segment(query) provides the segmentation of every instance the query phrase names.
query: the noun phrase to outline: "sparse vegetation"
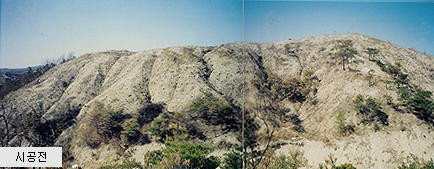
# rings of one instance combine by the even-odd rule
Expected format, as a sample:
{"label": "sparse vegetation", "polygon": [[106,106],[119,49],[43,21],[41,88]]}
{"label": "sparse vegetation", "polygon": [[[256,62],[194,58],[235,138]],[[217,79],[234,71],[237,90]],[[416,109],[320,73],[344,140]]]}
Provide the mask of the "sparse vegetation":
{"label": "sparse vegetation", "polygon": [[337,163],[336,165],[337,158],[335,158],[333,154],[329,154],[328,157],[328,159],[325,159],[325,163],[323,163],[319,164],[319,169],[355,169],[357,168],[353,166],[353,165],[349,163],[345,163],[338,166],[337,167]]}
{"label": "sparse vegetation", "polygon": [[[403,73],[400,68],[401,64],[396,62],[396,66],[390,65],[392,64],[387,64],[387,66],[380,61],[376,59],[376,63],[380,66],[382,70],[389,74],[394,78],[394,82],[397,86],[397,91],[401,98],[405,100],[406,105],[410,111],[413,111],[419,119],[421,119],[429,123],[434,124],[434,102],[432,98],[432,93],[429,91],[425,91],[409,83],[408,75]],[[394,103],[389,103],[392,104]]]}
{"label": "sparse vegetation", "polygon": [[[146,113],[141,113],[123,114],[122,111],[117,111],[113,109],[107,107],[102,103],[96,102],[93,110],[92,110],[90,119],[84,127],[83,130],[83,140],[92,148],[96,148],[102,143],[108,144],[111,139],[120,140],[121,146],[128,146],[134,144],[138,142],[147,142],[149,141],[145,132],[144,127],[148,120],[140,122],[140,119],[143,119]],[[157,110],[151,109],[154,111],[147,111],[150,113],[161,112],[162,110]],[[154,107],[163,108],[157,105],[160,104],[154,104],[150,107]],[[155,125],[154,125],[148,130],[152,130]],[[145,105],[145,107],[149,107],[151,105]]]}
{"label": "sparse vegetation", "polygon": [[354,127],[356,126],[347,124],[345,116],[345,112],[344,111],[340,111],[336,118],[336,119],[335,123],[337,124],[336,128],[339,134],[344,135],[342,136],[347,136],[354,132],[355,131]]}
{"label": "sparse vegetation", "polygon": [[388,120],[388,115],[380,110],[381,108],[380,103],[376,102],[374,98],[369,97],[369,98],[365,100],[362,95],[358,94],[360,95],[355,96],[357,97],[352,101],[356,104],[355,109],[358,110],[358,115],[362,117],[362,121],[361,122],[365,124],[370,124],[374,122],[377,122],[384,126],[386,126],[389,124],[387,118]]}
{"label": "sparse vegetation", "polygon": [[109,165],[101,166],[100,169],[130,169],[134,168],[137,169],[141,169],[143,168],[141,164],[140,163],[135,161],[136,160],[126,160],[121,164],[113,165]]}
{"label": "sparse vegetation", "polygon": [[[184,113],[176,112],[178,113],[164,113],[154,121],[150,129],[150,135],[158,137],[161,142],[168,138],[173,137],[181,137],[184,139],[192,139],[196,138],[203,139],[206,137],[202,131],[199,131],[202,124],[211,125],[215,127],[219,126],[222,132],[234,131],[238,131],[240,126],[241,120],[240,108],[232,104],[227,104],[224,100],[214,97],[212,93],[205,93],[204,97],[198,99],[191,104],[190,108],[191,109]],[[192,119],[198,120],[199,122],[192,121]]]}
{"label": "sparse vegetation", "polygon": [[30,67],[28,67],[27,71],[21,74],[13,74],[9,73],[10,76],[15,76],[18,78],[8,81],[7,80],[4,84],[0,85],[0,101],[3,100],[6,95],[14,91],[31,82],[41,76],[50,69],[55,66],[62,63],[72,60],[76,58],[74,54],[76,54],[74,52],[70,52],[66,58],[64,54],[56,60],[58,61],[48,61],[39,67],[34,70]]}
{"label": "sparse vegetation", "polygon": [[398,169],[434,169],[434,163],[433,159],[427,160],[422,159],[412,154],[410,159],[409,157],[407,163],[404,163],[400,166],[398,166]]}
{"label": "sparse vegetation", "polygon": [[379,53],[379,50],[375,48],[368,48],[367,47],[366,52],[369,56],[369,60],[372,60],[370,61],[374,60],[374,56]]}
{"label": "sparse vegetation", "polygon": [[307,160],[303,155],[304,155],[304,152],[299,150],[292,150],[294,151],[290,151],[289,156],[288,156],[281,154],[282,155],[272,157],[271,160],[270,168],[273,169],[280,169],[284,168],[291,169],[295,169],[299,168],[304,167],[306,166],[308,161]]}
{"label": "sparse vegetation", "polygon": [[337,43],[333,49],[332,47],[332,51],[335,50],[336,50],[336,54],[335,55],[341,59],[342,67],[344,71],[345,69],[345,62],[350,63],[349,60],[350,59],[354,57],[358,52],[353,47],[352,48],[353,44],[352,40],[337,40],[336,43]]}
{"label": "sparse vegetation", "polygon": [[[304,157],[304,152],[300,150],[293,150],[289,152],[289,155],[280,154],[279,156],[273,155],[269,156],[268,158],[259,162],[258,165],[253,165],[250,163],[246,163],[248,164],[246,168],[257,168],[264,169],[268,168],[273,169],[295,169],[299,168],[304,167],[308,164],[308,160]],[[232,152],[226,154],[221,166],[219,166],[223,169],[237,169],[242,168],[241,154],[236,152]]]}
{"label": "sparse vegetation", "polygon": [[168,121],[170,117],[170,115],[166,112],[164,112],[161,116],[161,117],[156,119],[152,124],[152,125],[149,129],[150,135],[153,136],[159,137],[162,141],[169,137],[174,135],[171,133],[166,129],[164,127],[168,126]]}
{"label": "sparse vegetation", "polygon": [[311,74],[307,73],[303,79],[293,78],[286,79],[286,80],[282,79],[275,74],[269,73],[263,84],[259,83],[256,84],[257,89],[261,91],[270,93],[273,100],[277,100],[279,101],[283,100],[287,98],[293,102],[304,102],[307,98],[311,90],[312,82]]}
{"label": "sparse vegetation", "polygon": [[324,47],[321,47],[319,51],[320,52],[324,51],[328,48]]}
{"label": "sparse vegetation", "polygon": [[[172,168],[176,167],[187,168],[216,168],[219,166],[220,162],[218,158],[214,156],[207,156],[212,151],[211,147],[204,146],[200,144],[189,142],[184,142],[169,140],[167,140],[165,144],[167,144],[165,148],[161,150],[156,150],[147,152],[144,156],[145,162],[145,166],[149,167],[162,168]],[[169,163],[168,159],[177,159],[178,163]]]}
{"label": "sparse vegetation", "polygon": [[419,118],[431,123],[432,124],[434,124],[434,103],[431,98],[432,94],[431,92],[422,90],[418,88],[417,87],[415,93],[411,96],[407,102],[407,104],[412,110],[416,111]]}

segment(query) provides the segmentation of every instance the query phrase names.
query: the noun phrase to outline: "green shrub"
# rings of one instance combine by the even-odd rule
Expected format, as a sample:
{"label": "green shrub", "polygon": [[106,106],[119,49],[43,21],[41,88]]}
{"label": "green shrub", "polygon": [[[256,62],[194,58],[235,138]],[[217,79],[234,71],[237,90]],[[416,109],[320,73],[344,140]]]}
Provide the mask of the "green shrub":
{"label": "green shrub", "polygon": [[386,126],[388,125],[388,115],[380,110],[381,108],[380,104],[370,97],[369,98],[365,100],[362,95],[359,94],[353,101],[356,104],[355,109],[358,110],[358,115],[362,117],[362,123],[369,124],[376,121]]}
{"label": "green shrub", "polygon": [[135,160],[126,160],[121,164],[115,165],[111,165],[101,166],[100,169],[129,169],[136,168],[141,169],[143,168],[140,163],[135,161]]}
{"label": "green shrub", "polygon": [[433,123],[432,118],[433,120],[434,112],[434,103],[431,98],[432,94],[430,91],[424,91],[422,90],[417,88],[416,91],[416,93],[409,99],[407,103],[413,110],[417,112],[418,117],[426,121]]}
{"label": "green shrub", "polygon": [[234,151],[232,152],[223,154],[225,156],[222,163],[220,167],[223,169],[238,169],[242,168],[242,156],[240,152]]}
{"label": "green shrub", "polygon": [[207,156],[213,149],[210,147],[204,146],[200,144],[189,142],[182,142],[166,140],[166,146],[164,149],[147,152],[144,156],[146,166],[154,166],[158,168],[162,160],[166,158],[170,158],[172,154],[178,153],[180,158],[189,161],[189,168],[216,168],[219,166],[220,162],[218,158],[214,156]]}
{"label": "green shrub", "polygon": [[408,76],[407,74],[399,73],[399,74],[395,79],[394,85],[395,83],[398,87],[398,88],[402,85],[408,85],[409,81],[407,78]]}
{"label": "green shrub", "polygon": [[380,129],[380,125],[378,125],[378,124],[375,120],[372,125],[372,127],[374,130],[375,131],[379,131]]}
{"label": "green shrub", "polygon": [[337,163],[336,165],[337,158],[335,158],[333,154],[329,154],[327,157],[329,158],[327,159],[325,159],[325,163],[324,164],[320,163],[319,166],[320,169],[329,169],[330,166],[330,169],[355,169],[357,168],[353,166],[353,165],[349,163],[345,163],[338,166],[337,167]]}
{"label": "green shrub", "polygon": [[404,100],[408,100],[411,96],[412,94],[409,89],[404,87],[400,87],[399,89],[398,87],[398,92],[400,95]]}
{"label": "green shrub", "polygon": [[106,109],[104,104],[96,101],[96,105],[94,109],[92,110],[89,125],[89,127],[92,127],[96,129],[97,137],[101,136],[107,144],[109,140],[113,138],[119,138],[120,134],[121,133],[123,129],[121,125],[122,123],[126,118],[126,117],[119,112],[112,109],[107,108]]}
{"label": "green shrub", "polygon": [[[408,75],[401,72],[400,63],[396,63],[396,66],[389,64],[383,70],[384,64],[377,60],[376,59],[377,64],[383,68],[381,69],[391,75],[395,80],[394,84],[398,85],[397,86],[397,91],[400,96],[406,101],[406,105],[409,109],[413,110],[418,118],[423,120],[429,123],[434,124],[434,103],[431,97],[432,93],[429,91],[425,91],[420,89],[415,85],[410,85],[409,82]],[[388,103],[389,105],[389,100]]]}
{"label": "green shrub", "polygon": [[319,51],[321,52],[326,50],[328,48],[324,47],[321,47]]}
{"label": "green shrub", "polygon": [[434,169],[434,163],[433,159],[427,160],[422,159],[412,154],[411,155],[411,159],[406,163],[404,163],[400,166],[398,166],[398,169]]}
{"label": "green shrub", "polygon": [[125,135],[121,137],[121,141],[122,140],[125,138],[127,138],[127,140],[123,140],[128,142],[123,142],[129,144],[137,142],[141,134],[138,128],[139,127],[138,123],[134,120],[130,120],[129,123],[126,124],[122,132]]}
{"label": "green shrub", "polygon": [[164,112],[161,116],[161,117],[156,119],[153,123],[151,127],[149,129],[151,137],[152,136],[160,137],[162,139],[160,140],[165,140],[168,136],[172,136],[171,135],[165,128],[168,124],[167,125],[169,118],[170,118],[168,113],[166,112]]}
{"label": "green shrub", "polygon": [[146,152],[146,154],[144,156],[145,166],[150,167],[156,166],[160,164],[159,163],[163,160],[163,151],[161,150],[153,150],[155,151],[150,151]]}
{"label": "green shrub", "polygon": [[290,152],[289,156],[283,155],[278,156],[276,157],[272,157],[272,165],[269,167],[272,169],[280,169],[284,168],[291,169],[296,169],[301,167],[305,167],[308,161],[307,160],[303,155],[304,155],[304,152],[299,150],[295,150]]}
{"label": "green shrub", "polygon": [[363,96],[360,94],[359,93],[353,101],[356,105],[357,104],[363,103]]}
{"label": "green shrub", "polygon": [[378,54],[379,50],[375,48],[368,48],[367,47],[366,52],[369,56],[369,60],[372,60],[374,55]]}
{"label": "green shrub", "polygon": [[355,130],[353,125],[348,125],[346,124],[346,120],[344,111],[340,111],[336,118],[336,119],[335,123],[337,124],[336,128],[339,134],[344,135],[342,136],[347,136],[354,132],[354,130]]}
{"label": "green shrub", "polygon": [[205,121],[206,123],[214,125],[219,125],[223,124],[226,125],[227,129],[238,128],[239,124],[236,122],[240,120],[241,113],[240,115],[241,110],[239,107],[233,104],[228,104],[223,100],[213,96],[213,94],[208,92],[209,93],[205,93],[205,97],[199,99],[191,104],[191,109],[189,113],[191,115],[196,116]]}
{"label": "green shrub", "polygon": [[355,169],[357,168],[352,165],[353,164],[347,163],[343,163],[345,164],[341,164],[340,166],[336,166],[335,168],[332,169]]}

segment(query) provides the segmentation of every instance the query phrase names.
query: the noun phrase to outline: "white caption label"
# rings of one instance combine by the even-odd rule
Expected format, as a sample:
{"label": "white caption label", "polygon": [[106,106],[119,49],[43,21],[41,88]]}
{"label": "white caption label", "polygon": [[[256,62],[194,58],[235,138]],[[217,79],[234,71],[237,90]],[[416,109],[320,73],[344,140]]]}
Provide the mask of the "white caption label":
{"label": "white caption label", "polygon": [[0,147],[0,167],[62,167],[62,147]]}

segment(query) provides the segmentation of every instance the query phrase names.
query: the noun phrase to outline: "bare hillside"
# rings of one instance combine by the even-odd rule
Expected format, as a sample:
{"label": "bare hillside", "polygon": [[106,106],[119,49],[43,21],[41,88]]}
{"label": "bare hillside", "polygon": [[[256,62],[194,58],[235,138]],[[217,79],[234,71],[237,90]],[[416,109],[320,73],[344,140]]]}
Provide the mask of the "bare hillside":
{"label": "bare hillside", "polygon": [[[64,167],[74,164],[89,168],[107,164],[121,163],[127,154],[140,163],[144,162],[143,156],[147,151],[164,147],[159,136],[151,135],[152,128],[158,119],[168,118],[167,125],[167,136],[186,134],[185,139],[201,143],[215,148],[213,154],[220,155],[233,149],[230,145],[240,143],[236,138],[240,133],[240,120],[242,109],[252,119],[246,122],[258,124],[258,140],[264,148],[267,144],[267,136],[273,126],[274,132],[269,145],[270,152],[287,154],[294,149],[302,150],[308,161],[307,168],[317,168],[331,152],[338,159],[337,163],[350,163],[359,168],[396,168],[412,154],[427,159],[434,157],[433,112],[417,109],[409,101],[417,96],[418,91],[434,92],[434,57],[409,49],[362,35],[351,34],[347,35],[327,35],[295,40],[289,40],[271,44],[245,43],[241,42],[211,47],[174,47],[136,52],[124,51],[110,51],[88,54],[54,67],[36,80],[8,95],[2,102],[2,114],[6,118],[0,119],[2,146],[62,146],[64,151]],[[231,114],[213,114],[214,106],[226,107]],[[338,118],[339,114],[347,119],[343,121],[344,131],[339,130]],[[201,109],[205,103],[210,103],[205,112]],[[100,120],[105,118],[111,119],[110,124]],[[134,125],[134,138],[130,133]],[[430,95],[427,100],[433,101]]]}

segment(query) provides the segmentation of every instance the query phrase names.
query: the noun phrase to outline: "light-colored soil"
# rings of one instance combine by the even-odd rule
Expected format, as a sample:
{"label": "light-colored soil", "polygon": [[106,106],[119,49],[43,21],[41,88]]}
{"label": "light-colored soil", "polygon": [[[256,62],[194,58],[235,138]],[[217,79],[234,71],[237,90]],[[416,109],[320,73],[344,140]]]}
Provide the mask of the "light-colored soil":
{"label": "light-colored soil", "polygon": [[[434,157],[434,135],[432,127],[409,113],[397,112],[387,104],[384,95],[390,95],[394,103],[401,103],[391,76],[381,70],[375,62],[369,61],[366,48],[377,48],[380,52],[374,57],[383,63],[395,65],[400,62],[402,72],[409,75],[410,83],[428,91],[434,91],[434,62],[432,56],[365,36],[356,34],[347,35],[327,35],[296,40],[284,41],[272,44],[236,43],[212,47],[175,47],[137,52],[121,51],[108,51],[85,55],[54,67],[38,79],[19,90],[10,94],[4,102],[6,109],[13,108],[7,115],[11,122],[24,120],[25,115],[35,109],[43,115],[43,121],[55,119],[74,110],[79,110],[78,114],[72,117],[72,123],[64,129],[55,139],[55,146],[71,146],[69,150],[74,157],[73,161],[64,165],[77,164],[86,167],[122,162],[124,153],[129,152],[138,162],[143,162],[143,154],[148,150],[159,148],[161,144],[153,143],[142,145],[132,145],[125,150],[116,142],[102,143],[97,149],[91,149],[84,141],[91,113],[97,102],[103,103],[108,107],[126,114],[132,115],[140,110],[146,103],[163,103],[167,112],[185,112],[193,101],[209,92],[217,97],[240,106],[244,103],[246,111],[258,114],[258,91],[254,84],[258,79],[258,71],[265,71],[275,74],[283,79],[296,78],[302,79],[308,72],[317,79],[312,82],[316,92],[311,92],[304,102],[293,102],[286,99],[278,103],[280,107],[289,109],[289,114],[298,114],[306,133],[298,133],[291,129],[289,122],[283,122],[282,127],[277,129],[280,138],[276,138],[277,142],[284,144],[276,153],[288,153],[288,150],[297,148],[304,151],[310,167],[316,168],[331,153],[338,158],[338,163],[349,162],[360,168],[393,168],[400,164],[411,153],[423,158]],[[380,103],[383,112],[387,113],[389,124],[376,133],[371,126],[362,124],[352,101],[360,93],[366,98],[371,97]],[[351,59],[345,71],[332,49],[336,44],[336,40],[346,40],[351,39],[358,53]],[[336,133],[335,123],[337,113],[344,110],[348,123],[356,126],[356,132],[344,138]],[[209,134],[204,144],[211,145],[224,141],[235,143],[236,131],[223,136]],[[8,145],[31,146],[30,142],[23,139],[18,126],[11,127],[12,138]],[[225,149],[215,151],[215,154],[224,154]],[[368,80],[370,70],[374,71],[372,78]],[[295,54],[289,54],[287,48],[293,50]],[[294,140],[299,144],[291,144]]]}

